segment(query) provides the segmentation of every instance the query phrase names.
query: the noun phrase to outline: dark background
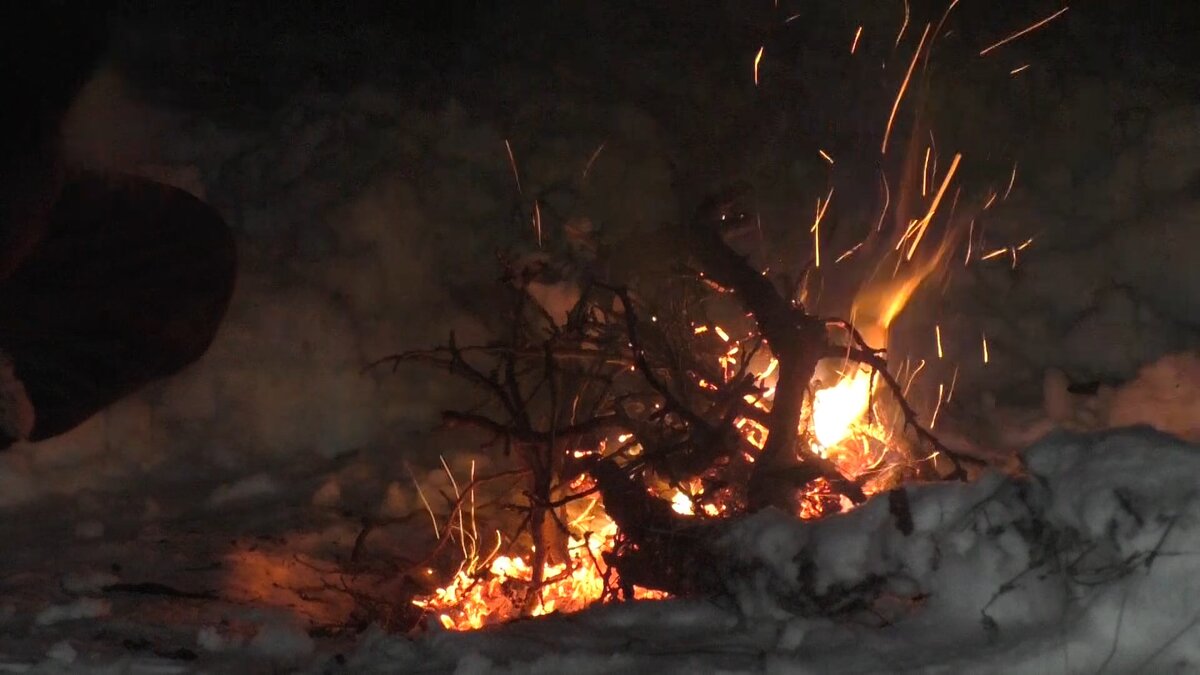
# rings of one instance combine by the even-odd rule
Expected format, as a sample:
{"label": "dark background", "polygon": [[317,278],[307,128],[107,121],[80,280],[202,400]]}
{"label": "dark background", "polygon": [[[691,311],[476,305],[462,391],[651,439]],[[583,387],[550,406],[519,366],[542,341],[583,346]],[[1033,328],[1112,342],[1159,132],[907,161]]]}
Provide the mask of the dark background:
{"label": "dark background", "polygon": [[[881,164],[896,176],[913,115],[907,105],[921,100],[944,158],[963,152],[962,185],[979,193],[1021,166],[1014,197],[989,216],[996,241],[1038,236],[1023,265],[959,272],[948,292],[926,288],[896,328],[896,356],[928,352],[928,326],[937,321],[969,365],[986,331],[1003,369],[964,365],[959,386],[1029,403],[1039,401],[1044,370],[1064,368],[1074,382],[1121,382],[1154,357],[1198,343],[1200,284],[1189,277],[1198,226],[1189,208],[1200,184],[1189,163],[1197,153],[1188,110],[1200,100],[1192,39],[1200,25],[1198,3],[1083,1],[1055,22],[982,58],[978,50],[1062,7],[1052,0],[957,3],[897,121],[888,157],[877,153],[888,111],[923,24],[939,22],[946,4],[913,0],[905,39],[894,45],[904,2],[447,2],[295,3],[50,2],[5,9],[2,45],[8,104],[2,107],[7,178],[37,154],[82,83],[95,72],[120,74],[120,93],[96,86],[75,114],[76,137],[103,140],[106,166],[141,172],[147,159],[191,172],[193,187],[226,216],[239,236],[244,268],[228,325],[197,378],[212,378],[218,402],[267,401],[254,423],[265,429],[295,425],[307,445],[339,444],[344,432],[312,423],[309,408],[352,399],[352,413],[330,412],[338,426],[372,406],[426,410],[432,383],[378,378],[364,394],[307,374],[318,365],[351,380],[364,362],[396,349],[439,341],[452,326],[478,321],[490,309],[496,249],[528,247],[528,198],[517,199],[502,141],[511,141],[530,187],[541,189],[608,140],[591,191],[547,201],[549,246],[563,248],[562,226],[571,216],[588,215],[628,259],[612,269],[627,275],[674,252],[644,238],[661,220],[681,217],[711,187],[742,178],[756,187],[769,259],[793,266],[812,255],[807,232],[814,201],[834,185],[838,195],[827,221],[831,246],[853,242],[878,212],[877,173]],[[366,269],[371,259],[412,271],[409,289],[383,292],[344,269]],[[396,424],[371,422],[349,436],[385,445],[395,439]],[[204,445],[226,433],[182,422],[171,434]],[[382,198],[368,222],[338,209]],[[840,297],[831,289],[831,311],[840,313],[857,280],[850,274]],[[272,416],[282,401],[307,411],[282,424]],[[425,412],[384,414],[427,430]],[[857,25],[865,27],[858,55],[849,57],[848,45]],[[752,83],[752,58],[762,46],[761,85]],[[191,406],[157,391],[152,406]],[[167,117],[151,137],[140,115]],[[105,117],[96,110],[126,99],[134,102]],[[1148,177],[1165,167],[1173,177],[1166,187]],[[218,414],[235,418],[254,407],[238,404]],[[832,169],[816,153],[821,148],[838,158]],[[248,385],[270,376],[266,394]],[[6,198],[21,183],[5,179]]]}

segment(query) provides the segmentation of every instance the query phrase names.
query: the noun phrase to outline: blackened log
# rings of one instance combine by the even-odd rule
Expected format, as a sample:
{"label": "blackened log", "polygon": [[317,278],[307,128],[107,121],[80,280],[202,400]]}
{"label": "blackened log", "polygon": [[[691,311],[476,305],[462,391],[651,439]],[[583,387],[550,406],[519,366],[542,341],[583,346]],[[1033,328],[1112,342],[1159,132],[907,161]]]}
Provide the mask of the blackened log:
{"label": "blackened log", "polygon": [[608,515],[618,526],[621,536],[613,552],[605,554],[605,560],[616,568],[623,585],[644,587],[664,591],[676,596],[715,596],[723,590],[723,580],[719,571],[723,562],[715,553],[712,547],[719,540],[720,522],[680,516],[674,512],[668,503],[655,497],[611,460],[597,460],[589,469],[599,488]]}

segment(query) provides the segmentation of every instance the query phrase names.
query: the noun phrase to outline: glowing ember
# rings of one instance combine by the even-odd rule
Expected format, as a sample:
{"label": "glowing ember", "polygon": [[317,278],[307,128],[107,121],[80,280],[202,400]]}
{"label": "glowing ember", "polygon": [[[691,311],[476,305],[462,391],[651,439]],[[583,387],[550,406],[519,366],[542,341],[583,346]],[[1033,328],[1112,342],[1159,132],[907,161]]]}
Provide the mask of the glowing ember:
{"label": "glowing ember", "polygon": [[[617,526],[594,506],[599,502],[593,501],[588,509],[592,526],[600,524],[599,531],[572,536],[568,540],[569,562],[544,565],[541,588],[532,588],[533,569],[523,556],[498,556],[492,559],[485,570],[473,571],[478,565],[466,563],[448,583],[430,595],[412,600],[413,604],[436,616],[443,627],[453,630],[470,630],[524,616],[540,616],[554,612],[576,612],[600,600],[615,581],[615,571],[600,567],[604,552],[611,550],[617,533]],[[664,593],[635,587],[635,599],[659,599],[667,597]]]}
{"label": "glowing ember", "polygon": [[672,509],[677,513],[684,515],[694,515],[695,511],[695,506],[691,498],[683,492],[677,491],[672,498]]}

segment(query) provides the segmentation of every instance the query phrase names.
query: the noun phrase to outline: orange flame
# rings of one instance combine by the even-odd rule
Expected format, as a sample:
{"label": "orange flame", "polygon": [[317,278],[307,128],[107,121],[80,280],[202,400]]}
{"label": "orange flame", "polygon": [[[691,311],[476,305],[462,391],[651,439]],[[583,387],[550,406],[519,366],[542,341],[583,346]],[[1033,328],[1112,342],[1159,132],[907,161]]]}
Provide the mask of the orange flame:
{"label": "orange flame", "polygon": [[853,432],[853,427],[867,412],[870,402],[872,383],[871,372],[856,367],[853,372],[842,377],[834,386],[819,390],[814,394],[812,425],[812,429],[817,442],[821,448],[832,448],[846,439]]}
{"label": "orange flame", "polygon": [[[414,599],[413,604],[436,616],[442,627],[452,630],[472,630],[523,616],[528,603],[528,616],[540,616],[556,612],[576,612],[601,599],[615,574],[600,566],[603,554],[612,549],[617,532],[617,525],[604,514],[598,500],[593,500],[585,510],[591,530],[568,538],[569,561],[544,565],[541,588],[532,588],[533,569],[525,557],[498,555],[487,564],[486,570],[473,571],[479,564],[478,559],[467,561],[449,582],[429,595]],[[635,587],[635,599],[659,599],[667,597],[665,593]]]}
{"label": "orange flame", "polygon": [[856,327],[870,345],[875,348],[886,347],[888,330],[892,322],[901,312],[920,285],[936,270],[953,248],[953,238],[947,237],[931,257],[907,270],[906,274],[898,275],[884,281],[869,281],[858,293],[852,306],[852,315],[856,317]]}

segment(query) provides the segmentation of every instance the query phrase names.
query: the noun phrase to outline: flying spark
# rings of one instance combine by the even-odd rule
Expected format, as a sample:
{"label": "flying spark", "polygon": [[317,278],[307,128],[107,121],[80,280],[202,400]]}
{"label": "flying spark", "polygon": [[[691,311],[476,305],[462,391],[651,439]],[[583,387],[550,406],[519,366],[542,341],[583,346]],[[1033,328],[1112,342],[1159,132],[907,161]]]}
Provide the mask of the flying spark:
{"label": "flying spark", "polygon": [[834,161],[832,157],[822,149],[818,150],[819,155],[831,165],[833,165]]}
{"label": "flying spark", "polygon": [[940,187],[934,198],[926,215],[922,220],[917,230],[917,233],[906,255],[906,259],[911,260],[911,259],[923,237],[941,201],[950,182],[955,174],[957,168],[962,157],[961,153],[957,153],[954,158]]}
{"label": "flying spark", "polygon": [[856,31],[850,47],[850,53],[853,55],[855,52],[860,39],[862,32],[863,28],[860,24]]}
{"label": "flying spark", "polygon": [[606,142],[602,142],[591,155],[586,164],[582,174],[582,179],[586,180],[591,169],[594,163],[606,146]]}
{"label": "flying spark", "polygon": [[541,214],[539,202],[536,199],[534,202],[533,223],[537,239],[538,247],[542,248],[543,235]]}
{"label": "flying spark", "polygon": [[890,203],[890,190],[887,179],[886,174],[881,170],[880,176],[885,198],[883,206],[881,210],[876,229],[877,232],[882,230],[883,225]]}
{"label": "flying spark", "polygon": [[940,328],[940,324],[935,324],[935,333],[937,353],[939,359],[943,359],[943,353],[942,340]]}
{"label": "flying spark", "polygon": [[811,229],[814,239],[814,261],[815,267],[820,268],[820,249],[819,226],[832,199],[834,188],[831,187],[824,201],[818,198],[817,203],[816,215]]}
{"label": "flying spark", "polygon": [[1065,13],[1070,7],[1065,5],[1063,8],[1051,15],[985,48],[979,52],[979,56],[983,56],[999,47],[1023,36],[1045,25]]}
{"label": "flying spark", "polygon": [[967,244],[967,249],[964,261],[964,267],[968,266],[971,258],[974,238],[973,232],[975,223],[974,219],[970,220]]}
{"label": "flying spark", "polygon": [[759,66],[765,50],[765,45],[762,45],[758,51],[754,59],[753,68],[753,75],[754,83],[756,87],[759,85]]}
{"label": "flying spark", "polygon": [[958,4],[959,0],[952,0],[945,10],[934,31],[935,38],[940,31],[950,13],[954,8]]}
{"label": "flying spark", "polygon": [[1020,73],[1030,67],[1030,64],[1025,64],[1010,71],[1010,75],[1014,76]]}
{"label": "flying spark", "polygon": [[936,145],[931,145],[930,148],[932,151],[932,161],[929,174],[929,182],[932,183],[936,181],[938,162],[939,157],[936,150]]}
{"label": "flying spark", "polygon": [[944,389],[944,384],[939,383],[937,404],[936,405],[931,418],[930,427],[931,430],[935,428],[938,416],[943,399]]}
{"label": "flying spark", "polygon": [[516,183],[518,189],[518,193],[523,195],[519,174],[512,149],[509,140],[505,139],[504,141],[511,167]]}
{"label": "flying spark", "polygon": [[960,0],[952,0],[946,8],[943,13],[932,33],[933,37],[929,50],[927,53],[925,62],[927,67],[932,57],[934,43],[939,35],[947,37],[953,33],[953,30],[948,31],[943,35],[941,31],[950,13],[955,7]]}
{"label": "flying spark", "polygon": [[908,26],[910,17],[910,6],[908,0],[904,0],[904,18],[895,41],[894,46],[898,46]]}
{"label": "flying spark", "polygon": [[929,176],[929,162],[931,150],[931,146],[927,146],[926,152],[924,156],[924,160],[922,172],[922,180],[921,193],[922,197],[927,196],[927,191]]}
{"label": "flying spark", "polygon": [[1017,172],[1017,162],[1014,163],[1010,177],[1010,180],[1008,184],[1005,192],[1002,198],[1002,201],[1007,199],[1012,190],[1014,185]]}
{"label": "flying spark", "polygon": [[885,134],[881,147],[881,154],[886,154],[887,147],[895,116],[908,85],[913,71],[923,48],[931,26],[927,23],[925,29],[919,42],[892,107],[885,130]]}
{"label": "flying spark", "polygon": [[911,374],[906,385],[903,390],[902,396],[907,397],[910,389],[918,374],[922,371],[926,364],[926,360],[922,359],[916,369]]}
{"label": "flying spark", "polygon": [[860,242],[854,246],[846,251],[842,254],[835,260],[835,264],[840,262],[850,256],[860,248],[862,247],[865,242]]}
{"label": "flying spark", "polygon": [[985,332],[982,336],[982,356],[984,364],[988,364],[990,359],[989,354],[988,343]]}

